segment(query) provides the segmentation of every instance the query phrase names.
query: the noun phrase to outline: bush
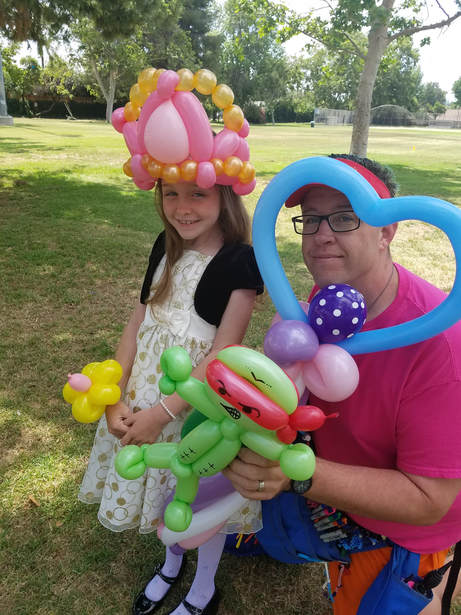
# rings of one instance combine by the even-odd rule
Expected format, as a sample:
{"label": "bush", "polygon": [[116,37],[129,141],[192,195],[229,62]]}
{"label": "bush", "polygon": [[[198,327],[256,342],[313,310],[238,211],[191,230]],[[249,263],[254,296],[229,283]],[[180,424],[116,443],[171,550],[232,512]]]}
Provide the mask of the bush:
{"label": "bush", "polygon": [[[7,97],[7,106],[9,114],[16,117],[21,116],[32,117],[37,116],[52,119],[65,119],[69,114],[64,103],[57,100],[53,106],[53,99],[41,100],[28,100],[27,97],[24,101],[17,99],[11,99]],[[101,103],[89,100],[88,102],[70,100],[68,105],[73,115],[78,119],[105,119],[106,107],[105,103]],[[114,108],[119,106],[115,104]]]}
{"label": "bush", "polygon": [[286,123],[290,122],[307,123],[313,120],[314,111],[313,108],[297,109],[295,105],[292,101],[282,101],[276,105],[274,114],[276,122],[282,122]]}
{"label": "bush", "polygon": [[265,110],[253,102],[245,103],[244,110],[245,117],[250,124],[264,124],[266,121],[266,117]]}
{"label": "bush", "polygon": [[415,117],[406,108],[395,105],[383,105],[371,110],[371,123],[378,125],[393,125],[402,126],[415,125],[416,123]]}

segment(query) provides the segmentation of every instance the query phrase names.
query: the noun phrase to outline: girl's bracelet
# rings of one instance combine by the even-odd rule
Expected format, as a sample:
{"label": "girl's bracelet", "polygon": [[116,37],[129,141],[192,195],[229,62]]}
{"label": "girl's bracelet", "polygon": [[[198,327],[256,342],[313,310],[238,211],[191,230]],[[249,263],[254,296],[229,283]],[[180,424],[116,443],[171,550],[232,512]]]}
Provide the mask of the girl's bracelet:
{"label": "girl's bracelet", "polygon": [[159,403],[172,420],[175,420],[176,418],[176,417],[170,410],[162,399],[160,399]]}

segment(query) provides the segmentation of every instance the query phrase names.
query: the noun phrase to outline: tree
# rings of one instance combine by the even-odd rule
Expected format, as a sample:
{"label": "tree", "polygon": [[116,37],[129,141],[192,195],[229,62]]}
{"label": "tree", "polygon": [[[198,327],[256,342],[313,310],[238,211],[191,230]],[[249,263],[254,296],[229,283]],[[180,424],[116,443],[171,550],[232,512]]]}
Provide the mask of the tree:
{"label": "tree", "polygon": [[[47,0],[2,0],[0,7],[0,32],[8,39],[16,42],[30,40],[35,41],[38,45],[40,55],[51,38],[55,35],[68,23],[73,23],[78,16],[88,17],[92,18],[101,35],[107,38],[113,38],[117,36],[127,36],[142,21],[143,15],[155,5],[162,5],[164,0],[125,0],[121,2],[114,2],[110,0],[56,0],[51,1]],[[6,105],[3,101],[0,87],[0,105],[6,109]],[[0,82],[4,81],[0,72]]]}
{"label": "tree", "polygon": [[[355,54],[361,59],[362,67],[355,103],[354,124],[350,152],[359,155],[366,155],[373,91],[381,61],[389,45],[403,37],[410,37],[419,32],[434,30],[449,26],[453,21],[461,16],[461,0],[455,0],[457,10],[450,15],[445,9],[443,0],[436,0],[441,17],[432,23],[425,23],[423,16],[427,4],[425,0],[405,0],[396,6],[396,0],[383,0],[379,3],[375,0],[326,0],[319,5],[328,11],[328,19],[313,11],[302,17],[280,5],[267,0],[240,0],[240,5],[246,9],[249,4],[257,5],[258,13],[257,28],[262,32],[277,30],[285,40],[299,33],[305,34],[310,41],[317,41],[330,50],[341,50],[345,58],[350,54]],[[357,42],[357,37],[367,31],[367,44],[364,52]]]}
{"label": "tree", "polygon": [[[358,55],[350,54],[346,55],[337,50],[329,50],[318,44],[310,48],[314,53],[303,61],[306,77],[305,89],[313,95],[315,106],[339,109],[353,109],[357,93],[362,67],[362,62]],[[402,106],[410,110],[416,110],[418,106],[418,96],[421,80],[421,72],[418,64],[419,54],[412,46],[410,39],[402,39],[389,46],[380,66],[375,84],[372,103],[373,107],[389,104]],[[356,41],[365,51],[367,41],[366,37],[357,35]]]}
{"label": "tree", "polygon": [[153,4],[161,5],[163,0],[125,0],[121,3],[109,0],[55,0],[51,3],[47,0],[3,0],[0,9],[0,29],[7,38],[14,41],[20,41],[31,40],[43,45],[66,24],[70,23],[79,16],[92,18],[102,35],[108,38],[130,34],[139,23],[142,16],[149,11]]}
{"label": "tree", "polygon": [[316,46],[314,53],[304,61],[305,75],[305,90],[311,93],[316,107],[323,107],[335,109],[352,109],[360,73],[360,64],[356,56],[350,55],[346,57],[341,54],[328,51],[325,47]]}
{"label": "tree", "polygon": [[395,105],[403,107],[410,111],[416,111],[419,107],[419,101],[422,78],[422,72],[419,66],[419,52],[414,48],[410,37],[403,37],[396,40],[389,45],[381,61],[373,90],[372,107],[383,105]]}
{"label": "tree", "polygon": [[419,99],[421,106],[425,108],[429,106],[433,107],[437,103],[441,104],[442,106],[446,106],[446,92],[441,89],[438,83],[433,82],[429,82],[422,85]]}
{"label": "tree", "polygon": [[269,33],[262,37],[254,25],[255,17],[251,6],[239,11],[239,0],[227,0],[224,9],[224,17],[222,23],[222,33],[225,38],[222,48],[220,63],[222,67],[220,74],[233,89],[237,104],[242,106],[251,101],[262,101],[272,117],[276,103],[287,93],[288,71],[288,62],[282,46],[276,39],[276,33]]}
{"label": "tree", "polygon": [[133,84],[137,73],[148,64],[146,52],[139,43],[139,36],[133,35],[129,37],[119,38],[109,40],[103,37],[92,20],[88,19],[80,19],[70,27],[77,49],[72,52],[73,61],[80,64],[84,71],[83,79],[90,94],[106,102],[106,121],[110,123],[117,87],[125,86],[125,98],[129,87]]}
{"label": "tree", "polygon": [[22,111],[23,115],[32,114],[27,97],[39,88],[41,71],[37,59],[31,56],[26,56],[20,59],[19,65],[15,62],[14,58],[18,50],[18,44],[13,44],[1,49],[4,60],[3,68],[4,72],[5,88],[8,93],[10,98],[15,98],[21,101]]}
{"label": "tree", "polygon": [[459,107],[461,107],[461,77],[455,81],[452,88],[452,91],[455,97],[455,104]]}

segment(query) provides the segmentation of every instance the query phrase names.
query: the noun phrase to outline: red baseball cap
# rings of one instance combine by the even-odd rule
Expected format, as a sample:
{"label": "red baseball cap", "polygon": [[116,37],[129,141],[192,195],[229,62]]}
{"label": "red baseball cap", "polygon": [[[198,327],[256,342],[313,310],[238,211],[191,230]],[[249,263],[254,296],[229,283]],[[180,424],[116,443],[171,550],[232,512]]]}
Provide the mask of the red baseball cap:
{"label": "red baseball cap", "polygon": [[[390,198],[391,194],[388,188],[381,179],[361,164],[352,160],[341,158],[334,158],[353,168],[361,174],[375,190],[380,198]],[[286,207],[291,207],[302,204],[303,201],[306,195],[311,188],[319,186],[325,186],[325,184],[315,183],[309,183],[296,190],[287,200],[285,204]]]}

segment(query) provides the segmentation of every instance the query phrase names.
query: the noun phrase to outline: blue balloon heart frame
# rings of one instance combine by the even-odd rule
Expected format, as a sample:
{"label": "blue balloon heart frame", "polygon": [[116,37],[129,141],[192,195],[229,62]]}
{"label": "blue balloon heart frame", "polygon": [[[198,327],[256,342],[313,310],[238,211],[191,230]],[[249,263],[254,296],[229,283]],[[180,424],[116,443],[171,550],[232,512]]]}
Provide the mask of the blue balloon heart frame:
{"label": "blue balloon heart frame", "polygon": [[300,187],[311,182],[324,184],[345,194],[359,218],[371,226],[383,226],[404,220],[414,219],[428,223],[444,231],[452,245],[456,262],[456,274],[452,290],[443,302],[425,315],[407,322],[384,329],[362,332],[338,343],[352,355],[387,350],[417,343],[436,335],[453,325],[461,318],[461,283],[458,272],[461,261],[461,211],[451,203],[430,196],[407,196],[381,199],[362,175],[349,166],[335,159],[326,157],[311,157],[294,162],[277,174],[264,190],[258,202],[253,219],[253,245],[258,266],[274,305],[283,319],[307,322],[307,316],[300,306],[287,278],[278,254],[275,235],[276,221],[280,210],[289,196]]}

